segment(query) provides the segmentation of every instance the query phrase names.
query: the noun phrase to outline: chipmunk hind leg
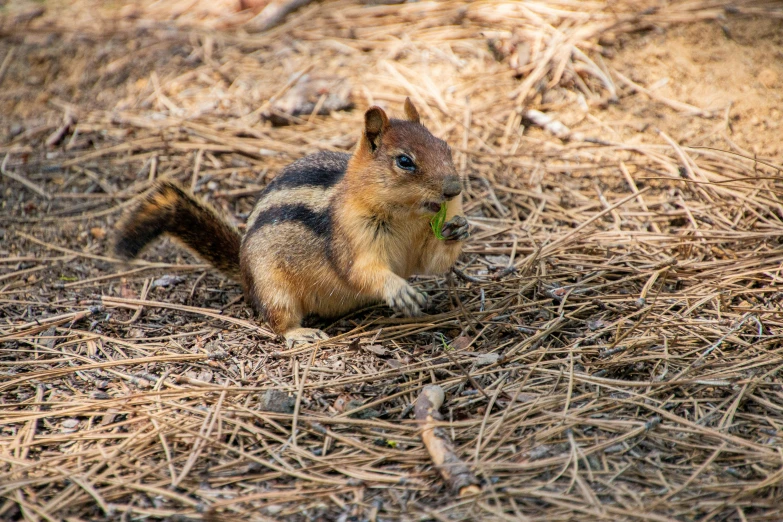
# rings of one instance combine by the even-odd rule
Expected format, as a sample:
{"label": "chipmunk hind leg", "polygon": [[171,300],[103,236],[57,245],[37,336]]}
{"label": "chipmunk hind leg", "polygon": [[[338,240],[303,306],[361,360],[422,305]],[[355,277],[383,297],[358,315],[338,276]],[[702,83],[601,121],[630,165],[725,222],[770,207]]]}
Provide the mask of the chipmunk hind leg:
{"label": "chipmunk hind leg", "polygon": [[[275,304],[266,307],[265,312],[266,320],[270,325],[274,331],[280,333],[285,340],[287,348],[291,348],[295,345],[300,344],[309,344],[330,338],[326,333],[319,329],[305,328],[301,326],[303,315],[300,307],[297,303],[293,302],[288,307],[279,301]],[[280,295],[280,289],[276,291]],[[284,297],[279,295],[278,299]]]}
{"label": "chipmunk hind leg", "polygon": [[330,338],[325,332],[317,329],[305,328],[300,325],[305,314],[302,300],[284,273],[271,267],[267,267],[265,275],[261,269],[261,263],[255,265],[255,274],[248,269],[249,263],[243,263],[244,273],[244,285],[246,297],[254,309],[260,316],[274,331],[285,339],[287,347],[291,348],[296,344],[308,344]]}

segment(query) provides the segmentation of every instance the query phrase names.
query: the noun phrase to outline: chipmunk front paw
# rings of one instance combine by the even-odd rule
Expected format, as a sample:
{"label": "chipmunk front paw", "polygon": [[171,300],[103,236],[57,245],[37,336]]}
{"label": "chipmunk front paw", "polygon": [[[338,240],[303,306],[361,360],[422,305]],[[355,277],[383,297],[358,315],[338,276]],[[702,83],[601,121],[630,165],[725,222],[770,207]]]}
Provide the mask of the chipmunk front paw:
{"label": "chipmunk front paw", "polygon": [[386,296],[385,298],[387,305],[396,311],[408,316],[416,316],[421,315],[421,308],[426,306],[427,300],[426,294],[418,291],[411,286],[401,278],[397,278],[397,280],[392,280],[392,284],[387,284]]}
{"label": "chipmunk front paw", "polygon": [[469,238],[470,232],[470,228],[467,220],[464,216],[458,215],[453,217],[443,225],[441,233],[445,240],[449,242],[463,241]]}

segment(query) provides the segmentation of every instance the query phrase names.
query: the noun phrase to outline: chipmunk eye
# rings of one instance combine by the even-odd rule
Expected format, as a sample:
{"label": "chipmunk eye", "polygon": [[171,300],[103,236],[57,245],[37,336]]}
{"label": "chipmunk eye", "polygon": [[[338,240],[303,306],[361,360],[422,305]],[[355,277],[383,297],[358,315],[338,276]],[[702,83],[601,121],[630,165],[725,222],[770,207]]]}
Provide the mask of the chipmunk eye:
{"label": "chipmunk eye", "polygon": [[396,166],[404,170],[413,171],[416,171],[416,166],[413,160],[408,156],[403,154],[396,157]]}

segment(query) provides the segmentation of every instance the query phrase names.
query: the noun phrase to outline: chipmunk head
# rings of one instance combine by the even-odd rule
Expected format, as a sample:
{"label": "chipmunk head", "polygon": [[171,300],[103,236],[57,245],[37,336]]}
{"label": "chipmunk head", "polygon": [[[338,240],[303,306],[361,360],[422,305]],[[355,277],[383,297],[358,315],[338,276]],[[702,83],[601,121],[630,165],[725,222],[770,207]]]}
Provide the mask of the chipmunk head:
{"label": "chipmunk head", "polygon": [[460,194],[462,187],[452,160],[451,150],[447,143],[433,136],[420,122],[420,115],[410,99],[406,99],[404,108],[406,120],[390,119],[381,108],[374,106],[366,111],[364,132],[355,156],[363,171],[362,175],[379,201],[393,202],[394,206],[423,214],[436,214],[442,203]]}

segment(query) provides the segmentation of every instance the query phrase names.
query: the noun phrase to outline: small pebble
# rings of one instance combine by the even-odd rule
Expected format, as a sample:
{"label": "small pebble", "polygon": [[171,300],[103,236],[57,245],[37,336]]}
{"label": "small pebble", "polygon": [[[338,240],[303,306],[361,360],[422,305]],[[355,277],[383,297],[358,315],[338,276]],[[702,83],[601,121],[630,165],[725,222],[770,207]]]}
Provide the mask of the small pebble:
{"label": "small pebble", "polygon": [[76,428],[79,424],[79,420],[77,419],[68,419],[64,421],[63,420],[62,426],[67,429]]}
{"label": "small pebble", "polygon": [[284,392],[272,389],[266,391],[263,397],[263,410],[278,413],[293,413],[295,405],[295,399]]}
{"label": "small pebble", "polygon": [[102,227],[94,227],[90,229],[90,233],[94,239],[100,240],[104,238],[106,235],[106,230]]}

